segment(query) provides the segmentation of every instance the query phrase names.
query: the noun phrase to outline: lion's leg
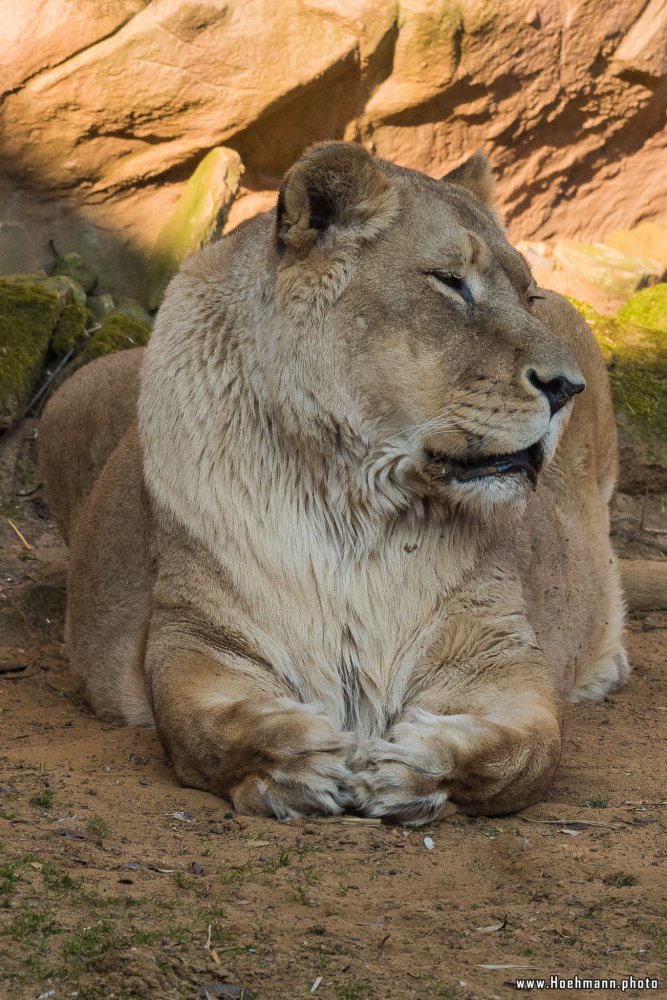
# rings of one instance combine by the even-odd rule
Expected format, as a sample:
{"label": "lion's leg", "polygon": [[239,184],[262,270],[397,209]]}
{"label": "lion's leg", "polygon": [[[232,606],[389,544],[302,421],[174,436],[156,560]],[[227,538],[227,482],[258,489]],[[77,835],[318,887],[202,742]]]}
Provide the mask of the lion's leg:
{"label": "lion's leg", "polygon": [[[204,789],[231,800],[238,812],[286,818],[303,815],[342,812],[352,799],[349,789],[351,778],[346,761],[352,747],[352,734],[337,731],[317,706],[300,703],[291,690],[260,661],[239,651],[239,635],[232,638],[211,623],[198,623],[194,630],[181,621],[176,623],[158,612],[161,623],[152,627],[146,657],[147,679],[158,732],[172,759],[178,778],[184,785]],[[217,649],[206,650],[207,641],[214,641]],[[192,631],[202,638],[193,643]]]}
{"label": "lion's leg", "polygon": [[151,589],[145,507],[142,498],[141,460],[136,430],[130,429],[104,467],[80,513],[71,546],[68,588],[66,639],[72,669],[80,681],[85,698],[99,716],[131,724],[151,725],[152,716],[143,680],[144,648],[150,613]]}
{"label": "lion's leg", "polygon": [[49,507],[67,544],[75,537],[78,517],[96,481],[108,459],[136,418],[140,366],[144,352],[142,348],[120,352],[95,360],[77,372],[59,388],[46,407],[39,426],[39,465]]}
{"label": "lion's leg", "polygon": [[418,680],[399,720],[382,740],[371,741],[360,755],[355,790],[358,806],[365,815],[392,817],[402,822],[423,822],[438,817],[450,800],[472,814],[495,815],[516,811],[538,800],[551,782],[561,754],[561,703],[551,670],[526,633],[519,639],[510,621],[469,622],[464,616],[451,630],[445,659],[433,664],[426,678]]}

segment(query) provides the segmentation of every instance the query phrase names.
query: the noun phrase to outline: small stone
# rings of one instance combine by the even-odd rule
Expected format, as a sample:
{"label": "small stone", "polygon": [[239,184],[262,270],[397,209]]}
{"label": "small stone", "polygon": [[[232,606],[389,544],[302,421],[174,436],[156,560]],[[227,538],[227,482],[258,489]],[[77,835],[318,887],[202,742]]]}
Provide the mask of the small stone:
{"label": "small stone", "polygon": [[130,318],[149,327],[153,325],[153,317],[136,299],[121,297],[118,300],[112,314],[119,314]]}
{"label": "small stone", "polygon": [[79,253],[69,253],[61,254],[57,252],[52,243],[52,248],[56,254],[55,260],[50,271],[52,276],[63,275],[71,279],[81,286],[86,294],[92,292],[98,283],[98,276],[86,263]]}
{"label": "small stone", "polygon": [[116,306],[116,302],[111,294],[106,293],[101,295],[91,296],[87,298],[86,304],[97,322],[101,322],[104,318],[115,310]]}
{"label": "small stone", "polygon": [[585,280],[599,285],[612,295],[625,299],[639,289],[658,282],[664,272],[664,268],[660,263],[645,257],[629,256],[603,244],[585,244],[570,240],[561,240],[554,245],[554,257],[564,269],[573,272]]}

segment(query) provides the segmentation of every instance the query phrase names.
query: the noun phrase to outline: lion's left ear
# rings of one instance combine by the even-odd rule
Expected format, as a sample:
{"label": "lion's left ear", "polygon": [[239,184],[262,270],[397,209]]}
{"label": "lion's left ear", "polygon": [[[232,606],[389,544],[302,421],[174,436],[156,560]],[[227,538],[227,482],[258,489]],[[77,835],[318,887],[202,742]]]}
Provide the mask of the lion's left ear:
{"label": "lion's left ear", "polygon": [[488,204],[492,204],[495,191],[495,180],[490,162],[483,152],[477,151],[460,165],[441,178],[444,182],[456,184],[465,188],[481,200]]}
{"label": "lion's left ear", "polygon": [[279,242],[304,257],[324,234],[335,229],[361,239],[370,239],[390,223],[397,210],[397,193],[372,156],[363,147],[341,142],[317,144],[307,150],[287,173],[280,190],[277,212],[277,237]]}

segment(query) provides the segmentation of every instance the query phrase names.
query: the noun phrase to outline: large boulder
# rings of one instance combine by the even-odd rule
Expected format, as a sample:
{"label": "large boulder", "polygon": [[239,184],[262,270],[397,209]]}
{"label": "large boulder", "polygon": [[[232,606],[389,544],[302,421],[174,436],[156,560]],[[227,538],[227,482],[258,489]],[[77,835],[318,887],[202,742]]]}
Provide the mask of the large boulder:
{"label": "large boulder", "polygon": [[352,138],[385,157],[439,176],[482,145],[498,169],[499,203],[514,239],[553,239],[555,234],[584,240],[649,219],[667,223],[667,188],[663,182],[667,134],[661,109],[665,100],[665,0],[540,0],[322,0],[119,0],[114,4],[93,4],[78,0],[23,0],[3,26],[5,59],[0,85],[3,173],[0,177],[0,217],[26,226],[29,254],[38,259],[50,237],[62,253],[79,252],[100,275],[102,290],[142,297],[147,261],[193,170],[209,151],[221,145],[239,152],[246,169],[236,220],[267,201],[256,194],[276,189],[282,173],[310,142],[328,138]]}

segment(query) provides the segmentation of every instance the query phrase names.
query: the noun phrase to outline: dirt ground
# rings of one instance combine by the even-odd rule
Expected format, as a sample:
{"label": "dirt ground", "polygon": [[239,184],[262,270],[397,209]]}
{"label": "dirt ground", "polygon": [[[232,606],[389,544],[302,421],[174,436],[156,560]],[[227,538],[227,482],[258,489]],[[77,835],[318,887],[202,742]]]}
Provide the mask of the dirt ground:
{"label": "dirt ground", "polygon": [[[667,802],[664,746],[667,700],[664,639],[667,613],[629,620],[627,643],[634,672],[628,686],[607,700],[569,708],[562,764],[547,800],[509,819],[470,819],[454,811],[444,821],[418,830],[353,820],[280,822],[242,817],[213,795],[179,787],[153,731],[113,726],[95,719],[75,697],[61,647],[67,558],[35,481],[32,424],[28,423],[0,451],[0,479],[5,489],[0,530],[0,998],[124,998],[253,997],[268,1000],[316,995],[324,1000],[402,1000],[440,997],[485,999],[515,994],[518,977],[649,978],[667,979]],[[660,499],[620,497],[613,521],[621,552],[665,558],[665,509]],[[659,991],[627,988],[626,996],[658,995]]]}

